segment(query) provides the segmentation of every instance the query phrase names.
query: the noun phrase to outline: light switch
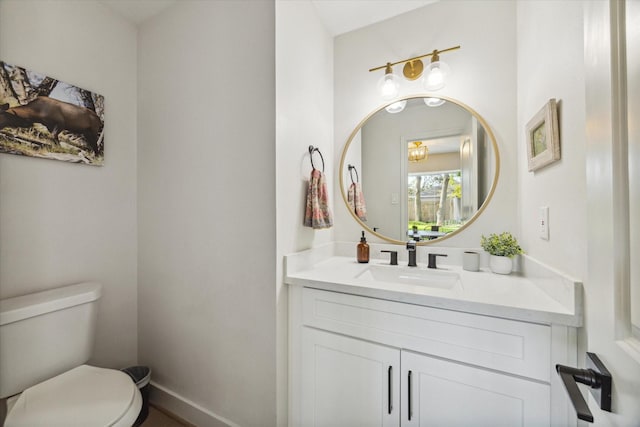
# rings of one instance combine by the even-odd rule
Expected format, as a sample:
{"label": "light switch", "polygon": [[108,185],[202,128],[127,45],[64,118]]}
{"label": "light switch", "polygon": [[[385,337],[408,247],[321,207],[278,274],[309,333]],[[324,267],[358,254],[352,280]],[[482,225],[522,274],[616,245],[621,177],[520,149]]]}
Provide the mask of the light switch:
{"label": "light switch", "polygon": [[399,204],[399,194],[397,193],[391,193],[391,203],[392,205],[396,205]]}
{"label": "light switch", "polygon": [[539,232],[539,237],[544,240],[549,240],[549,207],[540,207],[539,210],[538,226]]}

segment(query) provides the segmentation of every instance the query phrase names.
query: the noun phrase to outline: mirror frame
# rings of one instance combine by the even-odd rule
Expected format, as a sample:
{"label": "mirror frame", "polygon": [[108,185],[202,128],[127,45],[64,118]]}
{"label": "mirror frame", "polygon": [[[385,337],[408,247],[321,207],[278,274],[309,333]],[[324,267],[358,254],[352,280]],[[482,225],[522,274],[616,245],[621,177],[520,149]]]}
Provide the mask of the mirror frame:
{"label": "mirror frame", "polygon": [[496,139],[491,129],[485,119],[474,110],[467,105],[455,99],[445,96],[433,94],[416,94],[395,99],[371,112],[362,120],[351,133],[343,149],[340,162],[339,171],[339,175],[340,189],[345,207],[355,221],[369,233],[387,242],[400,245],[405,245],[407,241],[399,241],[383,235],[373,230],[365,223],[359,219],[349,207],[345,185],[345,160],[347,152],[355,136],[362,128],[367,121],[375,114],[396,102],[418,98],[426,98],[433,97],[442,99],[455,104],[463,108],[476,118],[483,127],[491,143],[496,160],[494,177],[488,195],[479,208],[469,220],[458,229],[450,233],[432,240],[426,240],[418,242],[418,245],[428,245],[442,241],[459,234],[474,222],[486,208],[490,202],[496,189],[500,173],[500,155]]}

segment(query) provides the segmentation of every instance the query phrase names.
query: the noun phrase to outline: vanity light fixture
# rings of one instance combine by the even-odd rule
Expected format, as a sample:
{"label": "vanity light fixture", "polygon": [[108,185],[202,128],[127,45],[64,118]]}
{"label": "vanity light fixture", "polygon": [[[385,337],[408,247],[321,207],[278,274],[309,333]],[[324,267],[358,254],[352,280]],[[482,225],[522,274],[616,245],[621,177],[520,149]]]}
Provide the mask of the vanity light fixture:
{"label": "vanity light fixture", "polygon": [[[425,73],[424,82],[425,89],[431,91],[435,91],[443,88],[446,83],[446,79],[451,72],[450,68],[447,64],[440,60],[440,54],[442,53],[460,49],[460,45],[442,50],[434,50],[430,53],[391,63],[381,66],[375,67],[369,70],[371,72],[384,69],[386,74],[378,81],[378,89],[381,95],[384,100],[390,100],[394,98],[398,95],[400,87],[400,77],[393,72],[393,66],[404,63],[403,74],[406,79],[411,81],[419,79]],[[425,68],[421,59],[431,57],[431,63]]]}
{"label": "vanity light fixture", "polygon": [[416,162],[426,159],[428,156],[428,150],[427,146],[422,146],[422,141],[415,141],[411,143],[415,146],[408,148],[408,160]]}

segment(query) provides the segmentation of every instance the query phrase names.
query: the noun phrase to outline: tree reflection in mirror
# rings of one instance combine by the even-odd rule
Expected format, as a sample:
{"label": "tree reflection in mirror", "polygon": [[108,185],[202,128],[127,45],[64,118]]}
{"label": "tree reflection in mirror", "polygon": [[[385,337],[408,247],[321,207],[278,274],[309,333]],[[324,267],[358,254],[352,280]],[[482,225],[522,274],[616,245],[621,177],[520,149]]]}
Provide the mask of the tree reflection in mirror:
{"label": "tree reflection in mirror", "polygon": [[455,170],[444,172],[420,173],[409,173],[408,178],[408,204],[407,208],[408,216],[408,232],[412,232],[415,226],[418,231],[426,231],[431,233],[424,233],[426,238],[430,240],[442,235],[455,231],[462,225],[462,221],[460,205],[461,189],[461,179],[460,170]]}

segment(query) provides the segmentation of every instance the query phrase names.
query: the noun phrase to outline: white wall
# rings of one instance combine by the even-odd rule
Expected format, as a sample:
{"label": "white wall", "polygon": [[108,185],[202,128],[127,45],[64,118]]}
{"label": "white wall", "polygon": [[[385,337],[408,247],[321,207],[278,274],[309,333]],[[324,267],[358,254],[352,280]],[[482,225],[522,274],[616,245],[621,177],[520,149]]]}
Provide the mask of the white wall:
{"label": "white wall", "polygon": [[[309,177],[312,170],[308,150],[309,144],[319,148],[325,160],[325,172],[329,186],[329,196],[333,195],[332,181],[334,172],[333,149],[333,40],[321,24],[310,1],[286,1],[278,0],[277,7],[277,111],[278,227],[278,246],[284,250],[297,251],[333,241],[332,229],[316,230],[302,225]],[[313,163],[320,169],[322,163],[316,152]],[[332,211],[337,208],[331,204]]]}
{"label": "white wall", "polygon": [[275,15],[273,2],[230,1],[182,1],[143,24],[139,30],[139,170],[139,362],[153,368],[153,382],[210,416],[208,425],[214,425],[216,416],[242,426],[276,425],[276,295],[273,288],[276,276],[275,187]]}
{"label": "white wall", "polygon": [[[446,246],[478,247],[481,234],[503,231],[515,232],[517,228],[516,111],[516,33],[515,20],[516,2],[496,1],[461,1],[439,2],[391,19],[337,37],[335,43],[335,128],[335,157],[337,161],[351,132],[366,115],[383,105],[376,92],[376,83],[384,72],[368,73],[372,67],[440,49],[461,45],[461,50],[443,54],[440,58],[450,65],[454,72],[447,87],[437,93],[462,101],[483,116],[496,135],[501,157],[501,171],[496,193],[484,214],[461,234],[446,240]],[[339,189],[336,183],[336,221],[335,234],[336,240],[356,241],[360,233],[358,224],[351,218],[340,197]],[[419,85],[406,82],[400,96],[425,92]],[[401,67],[397,67],[396,72],[401,73]]]}
{"label": "white wall", "polygon": [[59,1],[1,0],[0,5],[0,58],[8,63],[22,66],[103,95],[105,99],[105,162],[102,168],[0,153],[0,299],[87,280],[96,280],[103,284],[103,294],[99,305],[97,341],[92,364],[121,368],[136,363],[137,344],[136,191],[136,29],[96,2]]}
{"label": "white wall", "polygon": [[[521,246],[528,254],[575,277],[585,279],[587,254],[585,148],[585,88],[583,46],[583,16],[582,3],[570,0],[555,1],[518,1],[517,13],[518,35],[518,182],[520,233]],[[551,97],[559,100],[559,115],[561,150],[561,160],[535,172],[528,172],[525,128],[527,123],[545,104]],[[538,209],[542,206],[549,206],[549,226],[550,238],[547,242],[538,237]],[[601,225],[610,228],[610,223]]]}
{"label": "white wall", "polygon": [[[585,327],[578,330],[578,365],[584,364],[584,352],[587,348],[587,329],[591,327],[592,317],[588,305],[594,288],[588,274],[587,256],[588,244],[587,219],[585,85],[583,26],[584,17],[583,3],[570,0],[557,1],[519,1],[517,8],[518,46],[518,159],[519,239],[522,247],[528,255],[583,281],[585,296]],[[559,103],[558,114],[561,151],[561,160],[535,172],[528,172],[525,125],[545,104],[550,98],[556,98]],[[542,205],[549,207],[549,240],[541,240],[538,235],[539,209]],[[603,223],[603,228],[611,225]]]}
{"label": "white wall", "polygon": [[[277,274],[278,358],[278,425],[286,425],[287,401],[288,339],[287,330],[287,289],[282,280],[282,255],[318,246],[333,240],[333,229],[315,230],[302,226],[306,197],[306,191],[311,170],[308,148],[310,144],[320,149],[324,157],[329,193],[333,194],[334,165],[333,142],[333,39],[322,26],[310,1],[289,1],[277,0],[276,5],[276,164],[277,176],[276,180],[277,230]],[[313,163],[320,167],[319,157],[315,154]],[[334,203],[329,206],[334,213],[339,208]]]}

